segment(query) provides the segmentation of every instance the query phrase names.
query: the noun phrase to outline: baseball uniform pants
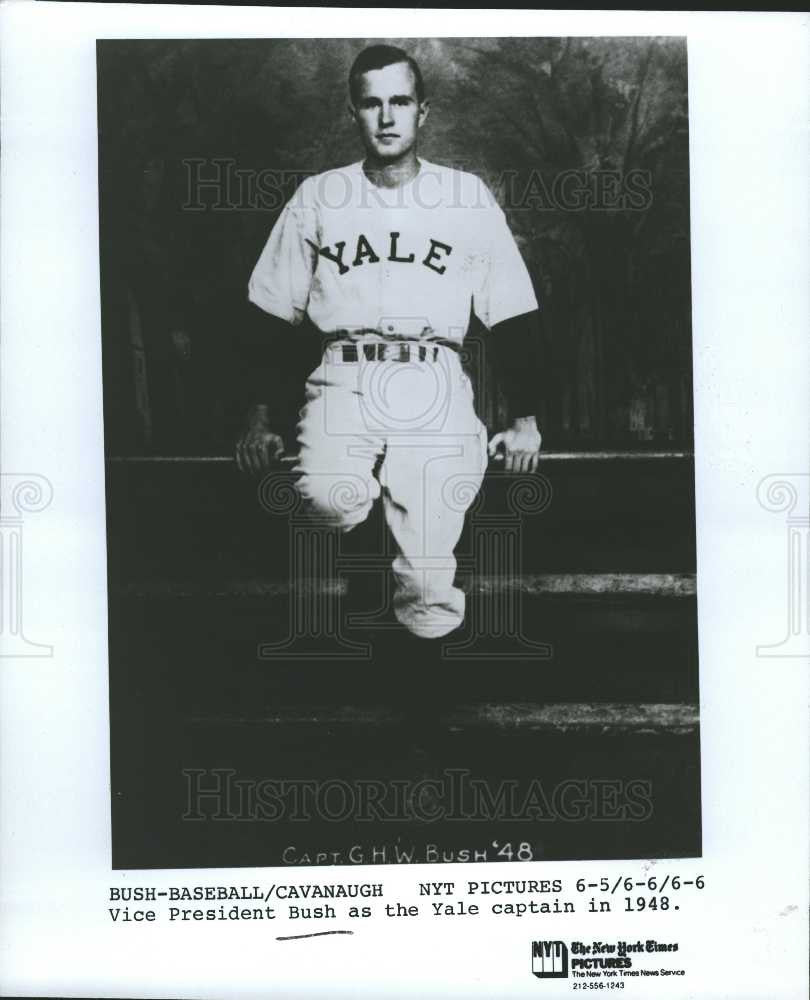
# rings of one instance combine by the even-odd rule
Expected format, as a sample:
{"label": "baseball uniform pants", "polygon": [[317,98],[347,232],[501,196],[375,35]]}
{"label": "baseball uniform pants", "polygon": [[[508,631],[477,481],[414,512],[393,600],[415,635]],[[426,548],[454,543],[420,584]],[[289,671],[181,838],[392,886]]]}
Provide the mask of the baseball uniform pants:
{"label": "baseball uniform pants", "polygon": [[398,620],[415,635],[433,639],[447,634],[464,622],[465,596],[454,584],[456,561],[453,553],[463,527],[465,514],[478,493],[487,464],[487,432],[475,413],[471,383],[452,348],[424,343],[343,341],[329,345],[318,368],[309,375],[298,431],[298,489],[318,521],[348,532],[367,517],[376,499],[381,496],[385,517],[398,549],[393,565],[395,585],[393,610]]}

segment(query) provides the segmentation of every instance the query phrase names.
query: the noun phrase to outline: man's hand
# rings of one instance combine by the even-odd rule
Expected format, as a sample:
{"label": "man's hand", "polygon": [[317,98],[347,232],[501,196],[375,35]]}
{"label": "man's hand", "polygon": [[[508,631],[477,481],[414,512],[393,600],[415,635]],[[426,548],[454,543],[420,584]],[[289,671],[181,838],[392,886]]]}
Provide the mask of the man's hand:
{"label": "man's hand", "polygon": [[257,405],[252,407],[248,415],[247,425],[236,446],[236,462],[240,471],[246,474],[262,476],[269,470],[273,462],[279,459],[284,452],[284,443],[282,437],[273,431],[271,426],[268,407],[264,405]]}
{"label": "man's hand", "polygon": [[[512,427],[493,436],[489,444],[489,455],[497,461],[504,461],[505,472],[524,473],[534,472],[537,467],[542,439],[534,416],[515,418]],[[496,453],[501,445],[503,449],[502,453]]]}

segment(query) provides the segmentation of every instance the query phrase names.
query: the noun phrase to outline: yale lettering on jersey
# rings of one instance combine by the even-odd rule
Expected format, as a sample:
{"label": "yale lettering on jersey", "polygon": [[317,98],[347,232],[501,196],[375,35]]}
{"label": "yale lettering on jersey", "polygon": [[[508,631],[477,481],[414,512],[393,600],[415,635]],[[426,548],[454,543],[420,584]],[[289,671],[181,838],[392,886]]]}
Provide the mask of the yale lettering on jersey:
{"label": "yale lettering on jersey", "polygon": [[[341,276],[349,272],[352,267],[359,267],[365,264],[378,264],[381,259],[368,238],[361,232],[356,241],[353,258],[351,250],[346,254],[347,244],[345,240],[336,241],[332,246],[317,247],[312,241],[306,240],[320,256],[336,265]],[[445,274],[446,266],[442,261],[452,253],[452,246],[434,238],[430,238],[424,257],[419,260],[421,264],[440,275]],[[399,245],[400,233],[392,230],[389,235],[390,241],[386,259],[391,262],[406,263],[414,263],[417,259],[414,252],[404,252]]]}

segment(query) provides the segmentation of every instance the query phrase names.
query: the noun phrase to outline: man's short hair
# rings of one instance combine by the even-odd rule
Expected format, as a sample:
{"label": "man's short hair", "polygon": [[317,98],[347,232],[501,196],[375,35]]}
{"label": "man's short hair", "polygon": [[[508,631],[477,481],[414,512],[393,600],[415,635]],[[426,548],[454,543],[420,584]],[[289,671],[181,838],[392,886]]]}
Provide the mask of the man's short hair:
{"label": "man's short hair", "polygon": [[349,74],[349,90],[352,104],[356,105],[359,95],[359,83],[361,76],[370,71],[384,68],[390,65],[405,62],[413,72],[417,98],[420,103],[424,100],[425,94],[424,82],[421,71],[416,61],[403,50],[394,46],[379,44],[370,46],[360,52],[352,65]]}

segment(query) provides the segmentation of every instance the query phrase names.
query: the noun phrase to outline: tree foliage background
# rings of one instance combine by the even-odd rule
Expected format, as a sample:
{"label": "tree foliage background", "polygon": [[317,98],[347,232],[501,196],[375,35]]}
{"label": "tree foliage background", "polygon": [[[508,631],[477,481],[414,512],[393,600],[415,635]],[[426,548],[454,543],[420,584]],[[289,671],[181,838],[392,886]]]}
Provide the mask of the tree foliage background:
{"label": "tree foliage background", "polygon": [[[692,434],[687,73],[685,40],[669,38],[512,38],[508,39],[385,39],[413,53],[423,70],[432,107],[419,150],[426,158],[471,170],[487,180],[501,199],[532,275],[543,315],[542,371],[538,381],[537,408],[547,447],[599,447],[644,443],[688,448]],[[256,319],[246,301],[246,282],[281,205],[261,206],[234,189],[230,209],[188,211],[188,161],[205,160],[204,175],[214,174],[213,160],[230,161],[238,171],[308,173],[358,160],[361,154],[347,108],[347,70],[362,47],[380,39],[327,40],[100,41],[98,49],[102,310],[107,444],[110,452],[216,452],[228,449],[240,415],[240,336]],[[591,178],[605,171],[624,177],[645,170],[651,196],[642,209],[614,205],[569,210],[542,195],[570,170]],[[497,398],[482,413],[488,422],[498,422]]]}

